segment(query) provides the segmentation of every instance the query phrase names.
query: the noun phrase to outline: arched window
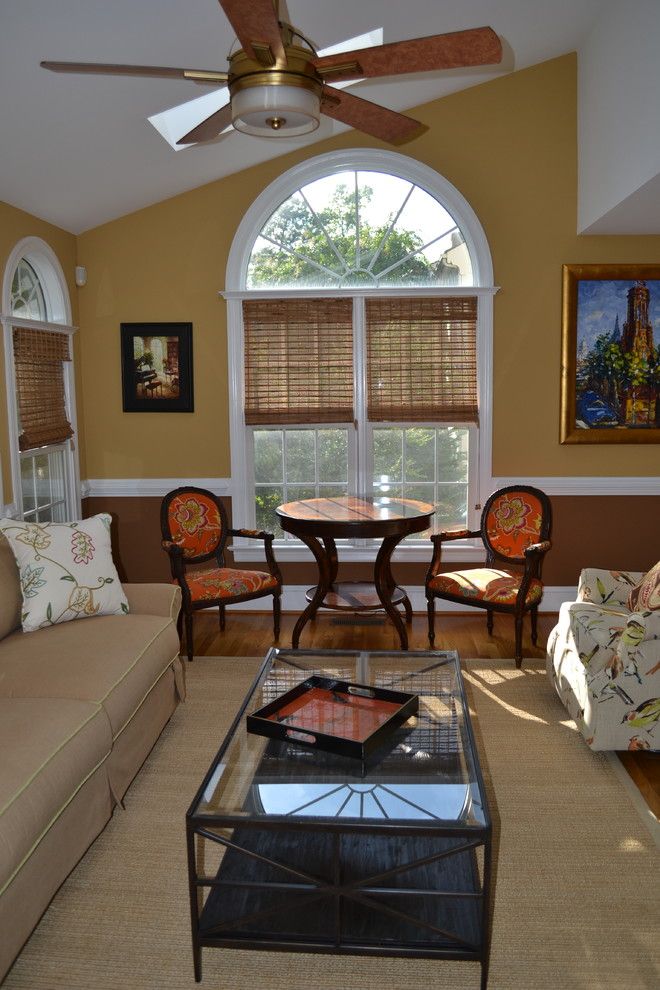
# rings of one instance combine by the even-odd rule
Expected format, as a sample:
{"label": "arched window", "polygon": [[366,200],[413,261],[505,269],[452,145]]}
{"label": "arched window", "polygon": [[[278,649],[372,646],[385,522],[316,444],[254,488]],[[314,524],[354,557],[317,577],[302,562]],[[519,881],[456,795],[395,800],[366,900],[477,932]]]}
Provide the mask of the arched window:
{"label": "arched window", "polygon": [[442,525],[474,528],[480,501],[480,466],[490,466],[490,394],[489,373],[492,317],[492,268],[486,239],[477,217],[457,190],[431,169],[398,153],[361,149],[313,158],[282,175],[255,201],[239,227],[229,257],[225,297],[228,301],[234,512],[237,524],[275,531],[284,553],[296,554],[289,537],[280,531],[274,509],[283,502],[326,495],[380,493],[432,502]]}
{"label": "arched window", "polygon": [[271,288],[276,285],[285,288],[364,288],[377,289],[418,286],[472,285],[472,266],[464,235],[452,215],[435,197],[415,183],[394,174],[360,169],[346,169],[325,175],[301,186],[275,210],[257,236],[248,262],[247,283],[248,288]]}
{"label": "arched window", "polygon": [[72,362],[70,308],[65,280],[57,257],[44,241],[30,237],[16,245],[9,258],[5,272],[2,300],[13,494],[12,512],[16,517],[36,522],[62,521],[80,516],[78,466],[73,439],[75,435],[75,409]]}

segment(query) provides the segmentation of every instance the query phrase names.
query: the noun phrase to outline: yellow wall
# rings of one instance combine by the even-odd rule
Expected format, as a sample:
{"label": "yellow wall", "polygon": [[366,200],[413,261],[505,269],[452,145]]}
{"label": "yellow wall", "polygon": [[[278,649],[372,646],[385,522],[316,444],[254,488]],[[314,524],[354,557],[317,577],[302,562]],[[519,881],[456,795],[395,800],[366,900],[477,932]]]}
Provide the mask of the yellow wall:
{"label": "yellow wall", "polygon": [[[24,238],[32,236],[40,238],[47,243],[57,256],[66,277],[72,312],[72,321],[75,326],[78,318],[77,291],[75,284],[76,240],[74,235],[0,201],[0,279],[4,276],[7,260],[17,243]],[[5,392],[4,348],[0,346],[0,372],[1,390],[3,398],[0,402],[0,455],[2,463],[2,472],[4,501],[10,503],[12,496],[7,419],[7,404]],[[80,373],[81,367],[79,333],[74,338],[74,361],[76,368],[76,391],[81,463],[81,476],[85,478],[84,441],[84,430],[82,422],[82,389]]]}
{"label": "yellow wall", "polygon": [[[576,232],[576,58],[571,54],[423,106],[414,114],[430,126],[428,133],[399,150],[435,168],[461,191],[481,219],[492,251],[496,284],[501,287],[495,302],[493,471],[502,476],[649,475],[657,474],[657,446],[559,445],[559,395],[562,263],[650,262],[660,258],[660,237],[577,237]],[[222,477],[230,475],[225,304],[220,297],[229,249],[240,219],[257,195],[277,176],[299,161],[337,148],[380,145],[359,133],[349,133],[249,169],[89,231],[78,237],[78,263],[88,267],[88,284],[79,292],[87,465],[89,478]],[[193,321],[195,408],[194,414],[131,414],[122,412],[119,323],[143,321]]]}

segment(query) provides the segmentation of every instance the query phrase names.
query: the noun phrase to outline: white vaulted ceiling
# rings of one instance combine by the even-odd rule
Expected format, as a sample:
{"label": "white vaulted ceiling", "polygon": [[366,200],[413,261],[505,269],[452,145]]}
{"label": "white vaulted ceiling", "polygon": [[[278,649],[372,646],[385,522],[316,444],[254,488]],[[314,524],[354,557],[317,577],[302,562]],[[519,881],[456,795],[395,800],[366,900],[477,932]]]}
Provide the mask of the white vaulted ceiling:
{"label": "white vaulted ceiling", "polygon": [[[325,117],[316,133],[304,139],[268,140],[232,133],[206,144],[175,152],[149,122],[148,117],[210,91],[183,80],[53,74],[38,66],[41,60],[150,64],[226,70],[226,59],[235,37],[217,0],[0,0],[0,199],[76,233],[184,191],[346,129]],[[503,65],[365,81],[354,86],[354,92],[396,110],[404,110],[506,73],[582,48],[594,31],[610,0],[464,0],[459,4],[441,0],[287,0],[289,19],[321,49],[381,27],[384,43],[490,24],[504,41]]]}

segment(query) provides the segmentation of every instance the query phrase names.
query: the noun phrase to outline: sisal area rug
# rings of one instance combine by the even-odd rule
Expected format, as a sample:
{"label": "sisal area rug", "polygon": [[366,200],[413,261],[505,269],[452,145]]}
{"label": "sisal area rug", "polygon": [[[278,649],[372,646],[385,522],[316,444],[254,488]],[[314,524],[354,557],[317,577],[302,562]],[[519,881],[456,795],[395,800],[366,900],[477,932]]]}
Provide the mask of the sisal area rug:
{"label": "sisal area rug", "polygon": [[[519,672],[510,661],[474,660],[463,665],[500,847],[489,987],[494,990],[646,990],[660,986],[657,896],[658,854],[648,830],[607,757],[589,751],[556,698],[539,661],[527,661]],[[176,712],[126,796],[126,811],[120,809],[59,892],[4,983],[3,990],[173,990],[195,987],[190,948],[184,815],[196,789],[260,663],[245,658],[199,658],[187,667],[188,699]],[[409,990],[465,990],[479,987],[479,965],[468,962],[390,959],[204,949],[202,987],[211,990]]]}

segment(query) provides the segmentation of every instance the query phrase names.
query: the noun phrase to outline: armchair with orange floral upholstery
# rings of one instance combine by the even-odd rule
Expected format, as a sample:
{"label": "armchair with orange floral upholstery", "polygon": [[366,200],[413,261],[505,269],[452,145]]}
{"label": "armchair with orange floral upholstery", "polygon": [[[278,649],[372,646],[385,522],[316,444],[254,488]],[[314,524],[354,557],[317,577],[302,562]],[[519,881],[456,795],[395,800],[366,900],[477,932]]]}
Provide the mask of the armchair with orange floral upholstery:
{"label": "armchair with orange floral upholstery", "polygon": [[[220,500],[211,491],[187,485],[168,493],[163,500],[161,507],[162,546],[169,556],[173,579],[179,584],[182,592],[182,613],[185,629],[188,660],[193,660],[193,612],[218,605],[221,631],[225,629],[225,606],[271,595],[273,596],[274,636],[277,641],[280,629],[280,605],[282,578],[272,550],[273,534],[261,531],[229,528],[226,511]],[[226,567],[224,555],[229,536],[263,540],[268,571],[246,570]],[[212,560],[215,566],[199,567]]]}
{"label": "armchair with orange floral upholstery", "polygon": [[[551,508],[549,498],[544,492],[530,486],[519,485],[500,489],[489,497],[482,512],[480,529],[442,532],[431,536],[435,550],[425,583],[428,610],[429,640],[432,645],[435,637],[434,623],[435,599],[439,598],[465,605],[472,605],[487,610],[487,631],[492,635],[494,611],[513,613],[515,620],[515,660],[517,669],[522,666],[522,625],[524,613],[531,612],[532,643],[537,643],[537,613],[543,590],[541,573],[544,556],[550,548]],[[443,544],[450,540],[480,537],[487,552],[484,566],[457,571],[440,573]]]}

